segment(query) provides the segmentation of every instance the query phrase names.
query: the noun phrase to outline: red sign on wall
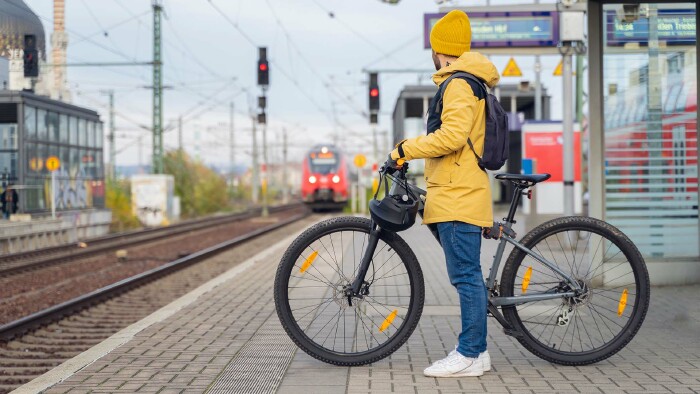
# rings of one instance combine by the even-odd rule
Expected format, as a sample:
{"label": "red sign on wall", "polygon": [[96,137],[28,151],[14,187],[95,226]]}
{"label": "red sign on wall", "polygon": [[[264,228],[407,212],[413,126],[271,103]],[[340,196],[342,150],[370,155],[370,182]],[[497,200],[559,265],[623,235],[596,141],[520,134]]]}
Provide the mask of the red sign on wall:
{"label": "red sign on wall", "polygon": [[[563,182],[563,139],[560,122],[559,124],[530,124],[523,128],[523,158],[536,160],[536,173],[547,173],[551,174],[550,182]],[[581,182],[581,134],[576,130],[574,134],[574,170],[575,182]]]}

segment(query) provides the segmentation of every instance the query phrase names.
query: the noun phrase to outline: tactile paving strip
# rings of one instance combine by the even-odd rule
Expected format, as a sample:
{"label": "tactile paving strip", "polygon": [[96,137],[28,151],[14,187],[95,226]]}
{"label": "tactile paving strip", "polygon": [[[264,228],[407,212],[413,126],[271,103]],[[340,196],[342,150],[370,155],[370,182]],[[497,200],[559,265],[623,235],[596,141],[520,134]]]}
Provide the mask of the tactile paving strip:
{"label": "tactile paving strip", "polygon": [[266,324],[270,324],[270,327],[265,327],[258,331],[230,362],[207,392],[212,393],[268,393],[275,392],[280,385],[286,371],[293,358],[296,347],[279,324],[276,315],[272,315]]}

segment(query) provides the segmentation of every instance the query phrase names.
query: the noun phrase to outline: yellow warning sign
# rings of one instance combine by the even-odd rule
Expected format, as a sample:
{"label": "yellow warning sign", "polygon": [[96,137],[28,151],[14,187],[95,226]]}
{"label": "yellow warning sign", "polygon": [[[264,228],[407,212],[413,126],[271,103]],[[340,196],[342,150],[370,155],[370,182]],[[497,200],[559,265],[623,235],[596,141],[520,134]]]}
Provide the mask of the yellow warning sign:
{"label": "yellow warning sign", "polygon": [[47,170],[52,172],[57,170],[60,166],[60,160],[55,156],[51,156],[46,159],[46,166]]}
{"label": "yellow warning sign", "polygon": [[366,163],[366,159],[365,155],[361,154],[357,154],[354,158],[354,163],[356,167],[360,168],[364,167]]}
{"label": "yellow warning sign", "polygon": [[521,70],[515,61],[513,57],[511,57],[502,73],[503,78],[504,77],[518,77],[522,76],[522,72]]}
{"label": "yellow warning sign", "polygon": [[[563,58],[558,64],[553,73],[553,76],[562,76],[563,74]],[[575,76],[576,76],[576,72],[573,72],[572,70],[572,75]]]}
{"label": "yellow warning sign", "polygon": [[558,64],[555,69],[553,73],[554,76],[562,76],[563,72],[562,73],[563,67],[563,58]]}

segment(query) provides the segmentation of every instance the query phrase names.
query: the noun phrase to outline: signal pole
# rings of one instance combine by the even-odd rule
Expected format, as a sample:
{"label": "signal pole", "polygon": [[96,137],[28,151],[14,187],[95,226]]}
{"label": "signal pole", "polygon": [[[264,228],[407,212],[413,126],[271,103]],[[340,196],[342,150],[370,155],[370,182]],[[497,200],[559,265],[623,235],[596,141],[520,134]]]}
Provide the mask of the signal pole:
{"label": "signal pole", "polygon": [[252,128],[252,168],[252,200],[253,204],[257,204],[259,199],[259,190],[260,184],[259,171],[259,167],[257,154],[258,154],[256,130],[256,126],[257,120],[253,115],[252,120],[253,123]]}
{"label": "signal pole", "polygon": [[109,145],[109,152],[110,170],[109,175],[111,179],[115,179],[116,171],[116,163],[115,130],[115,123],[114,100],[114,93],[113,89],[108,91],[109,99],[109,135],[108,139]]}
{"label": "signal pole", "polygon": [[229,171],[231,184],[233,184],[235,167],[235,156],[234,133],[234,104],[232,101],[230,104],[229,135],[230,144],[229,149],[229,156],[230,166]]}
{"label": "signal pole", "polygon": [[262,212],[262,216],[266,218],[269,214],[268,207],[268,172],[269,174],[267,151],[267,125],[266,122],[263,126],[263,148],[262,146],[263,154],[263,166],[262,187],[263,201]]}
{"label": "signal pole", "polygon": [[162,6],[160,0],[153,0],[153,12],[154,17],[153,24],[153,35],[154,39],[153,46],[153,132],[152,174],[163,174],[163,154],[162,115],[163,90],[162,81],[161,42],[161,18]]}
{"label": "signal pole", "polygon": [[286,129],[283,129],[283,155],[282,168],[283,172],[282,176],[283,182],[283,203],[287,205],[289,198],[289,192],[287,176],[287,153],[288,149],[287,142],[287,133]]}

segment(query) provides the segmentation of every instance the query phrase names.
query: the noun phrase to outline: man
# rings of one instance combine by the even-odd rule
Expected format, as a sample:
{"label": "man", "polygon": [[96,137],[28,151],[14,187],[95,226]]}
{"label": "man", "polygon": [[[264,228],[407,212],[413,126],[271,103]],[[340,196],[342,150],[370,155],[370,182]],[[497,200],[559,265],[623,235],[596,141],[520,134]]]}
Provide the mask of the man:
{"label": "man", "polygon": [[19,198],[18,193],[11,187],[14,186],[10,183],[0,195],[0,204],[2,204],[2,210],[4,219],[9,219],[10,215],[16,213],[18,209],[18,202]]}
{"label": "man", "polygon": [[[485,136],[485,103],[486,89],[476,82],[457,77],[449,82],[441,98],[439,91],[430,103],[427,135],[402,141],[390,155],[388,165],[399,168],[401,161],[425,158],[425,179],[428,191],[423,223],[436,226],[446,259],[449,278],[459,295],[462,325],[456,348],[445,358],[434,363],[424,371],[425,376],[442,377],[480,376],[490,369],[490,358],[486,349],[487,311],[487,296],[480,264],[481,228],[493,225],[491,194],[488,176],[479,166],[475,152],[482,156]],[[437,71],[432,80],[439,86],[455,72],[462,71],[474,75],[491,88],[499,82],[499,73],[493,64],[483,55],[470,51],[471,31],[468,15],[455,9],[435,23],[430,35],[433,60]],[[467,137],[472,141],[473,149],[467,144]]]}

